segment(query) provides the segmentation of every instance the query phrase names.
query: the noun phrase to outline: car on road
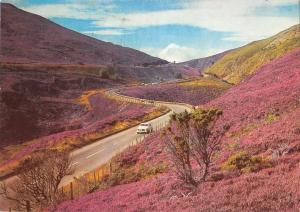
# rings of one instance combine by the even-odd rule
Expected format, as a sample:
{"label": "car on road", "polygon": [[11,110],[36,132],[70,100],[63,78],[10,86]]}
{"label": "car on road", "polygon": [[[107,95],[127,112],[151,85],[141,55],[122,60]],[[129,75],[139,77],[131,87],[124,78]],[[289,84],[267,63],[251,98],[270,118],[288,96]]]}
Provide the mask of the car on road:
{"label": "car on road", "polygon": [[138,126],[137,133],[138,134],[147,134],[153,132],[153,128],[151,124],[152,123],[142,123]]}

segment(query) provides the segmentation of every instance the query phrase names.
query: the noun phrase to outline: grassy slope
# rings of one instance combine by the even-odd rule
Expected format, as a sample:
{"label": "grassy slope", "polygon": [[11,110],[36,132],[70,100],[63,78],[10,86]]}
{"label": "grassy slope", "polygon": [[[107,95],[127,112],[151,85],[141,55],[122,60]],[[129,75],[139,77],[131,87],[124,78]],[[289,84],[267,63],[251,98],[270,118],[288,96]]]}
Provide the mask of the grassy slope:
{"label": "grassy slope", "polygon": [[[66,202],[57,207],[55,211],[73,211],[77,210],[94,211],[178,211],[186,210],[191,211],[279,211],[296,210],[300,207],[299,198],[299,168],[300,147],[299,143],[300,133],[300,105],[299,101],[300,87],[299,83],[300,75],[299,71],[300,63],[298,59],[300,54],[300,48],[290,54],[271,62],[245,81],[231,89],[222,96],[206,106],[222,107],[224,114],[221,120],[232,124],[232,128],[227,138],[223,143],[222,151],[216,164],[213,168],[215,173],[208,181],[202,184],[191,194],[178,187],[178,183],[170,172],[148,179],[132,183],[128,183],[136,180],[126,181],[122,179],[118,182],[127,184],[117,186],[78,198],[74,201]],[[138,168],[141,162],[156,165],[167,160],[160,135],[155,135],[149,137],[135,149],[123,154],[124,160],[131,162]],[[247,151],[253,155],[259,155],[270,160],[271,167],[255,172],[238,174],[234,172],[226,172],[221,169],[223,163],[228,157],[242,151]],[[272,151],[277,149],[281,143],[288,145],[289,153],[281,157],[272,157]],[[251,125],[255,127],[244,127]],[[274,115],[273,119],[270,114]]]}
{"label": "grassy slope", "polygon": [[207,73],[215,74],[231,83],[237,84],[245,78],[253,73],[263,65],[268,62],[279,57],[296,48],[300,46],[300,36],[299,25],[296,25],[274,36],[267,39],[262,40],[253,42],[247,45],[232,51],[227,54],[221,59],[217,61],[214,65],[205,70],[206,74]]}
{"label": "grassy slope", "polygon": [[230,88],[230,85],[216,78],[212,77],[205,77],[207,78],[192,79],[194,80],[177,83],[159,84],[143,86],[136,86],[127,88],[121,91],[121,93],[130,96],[147,99],[158,100],[162,101],[179,102],[186,103],[194,105],[197,105],[206,103],[220,95],[226,90]]}
{"label": "grassy slope", "polygon": [[[11,119],[11,115],[5,116],[1,113],[4,120],[0,127],[4,132],[8,131],[7,127],[11,128],[9,132],[0,134],[2,141],[0,151],[0,175],[4,174],[11,170],[17,168],[19,161],[33,152],[45,148],[49,148],[69,151],[88,144],[96,140],[117,132],[128,128],[146,120],[152,119],[161,115],[167,111],[165,107],[159,108],[155,108],[139,104],[128,103],[111,99],[103,94],[103,89],[94,89],[89,91],[75,90],[79,93],[83,93],[77,98],[68,99],[72,104],[80,108],[74,111],[68,108],[64,109],[68,112],[63,111],[57,105],[61,102],[67,101],[61,96],[53,97],[48,97],[46,102],[34,102],[45,107],[50,107],[50,109],[41,111],[48,117],[47,121],[48,125],[44,124],[42,115],[37,115],[36,119],[32,119],[32,122],[37,125],[37,129],[33,129],[26,120],[22,119],[19,113],[18,121],[24,123],[23,128],[31,133],[29,138],[27,134],[23,135],[23,141],[19,137],[20,129],[15,126],[17,121]],[[12,112],[3,107],[5,113],[17,113],[21,109],[17,108]],[[68,118],[61,120],[59,114],[68,114]],[[3,99],[4,91],[0,95],[0,99]],[[23,107],[27,113],[26,103]],[[32,103],[29,107],[36,107]],[[10,92],[11,96],[16,93]],[[10,141],[11,137],[15,143]],[[16,135],[11,132],[18,132]],[[1,102],[5,106],[6,102]],[[56,104],[55,108],[52,104]]]}

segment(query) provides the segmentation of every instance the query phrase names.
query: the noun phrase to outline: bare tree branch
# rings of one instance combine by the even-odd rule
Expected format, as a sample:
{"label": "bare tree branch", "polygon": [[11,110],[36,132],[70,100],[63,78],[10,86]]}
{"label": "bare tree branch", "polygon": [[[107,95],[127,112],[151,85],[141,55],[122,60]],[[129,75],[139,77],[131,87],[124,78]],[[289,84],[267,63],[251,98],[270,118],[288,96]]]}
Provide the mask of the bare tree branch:
{"label": "bare tree branch", "polygon": [[27,200],[29,201],[32,209],[35,208],[40,209],[57,203],[64,200],[65,196],[59,190],[59,185],[64,177],[73,173],[72,169],[70,167],[70,161],[67,154],[59,152],[51,151],[47,151],[44,153],[39,153],[35,155],[23,162],[22,167],[21,173],[13,183],[13,184],[9,186],[2,184],[0,188],[0,194],[4,196],[6,199],[11,201],[15,203],[15,210],[22,210],[26,209]]}
{"label": "bare tree branch", "polygon": [[[222,114],[221,110],[215,109],[206,110],[198,109],[189,114],[187,111],[176,114],[172,114],[171,119],[170,126],[165,134],[165,142],[171,157],[176,175],[184,182],[191,185],[196,186],[202,181],[205,181],[209,173],[209,171],[214,155],[219,148],[221,140],[230,127],[226,125],[221,129],[216,129],[216,122]],[[201,171],[197,173],[193,168],[193,164],[196,164],[197,169]]]}

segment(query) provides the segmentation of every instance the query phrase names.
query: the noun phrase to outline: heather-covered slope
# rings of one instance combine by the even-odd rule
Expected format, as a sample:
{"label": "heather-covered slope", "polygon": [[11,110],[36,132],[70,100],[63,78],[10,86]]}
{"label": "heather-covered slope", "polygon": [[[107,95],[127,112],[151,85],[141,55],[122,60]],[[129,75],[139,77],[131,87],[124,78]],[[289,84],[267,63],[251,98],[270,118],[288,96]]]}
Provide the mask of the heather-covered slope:
{"label": "heather-covered slope", "polygon": [[249,44],[239,48],[231,51],[219,60],[212,66],[205,70],[206,73],[214,74],[221,78],[227,80],[228,82],[236,84],[250,75],[260,68],[263,65],[274,59],[286,54],[288,52],[300,46],[300,25],[296,25],[274,36],[267,39],[262,40],[253,42]]}
{"label": "heather-covered slope", "polygon": [[115,76],[128,82],[144,81],[149,82],[164,80],[173,80],[179,75],[184,77],[197,76],[200,74],[197,70],[190,67],[162,65],[169,62],[156,58],[139,51],[92,38],[60,26],[40,16],[23,11],[10,4],[1,3],[1,41],[0,62],[6,64],[36,65],[40,67],[44,66],[49,68],[70,71],[70,69],[66,66],[71,65],[71,71],[83,73],[86,72],[100,75],[106,68],[111,70]]}
{"label": "heather-covered slope", "polygon": [[175,64],[178,65],[183,65],[198,69],[201,74],[206,68],[207,68],[211,66],[216,63],[216,62],[222,58],[231,51],[232,50],[224,52],[218,54],[203,58],[197,59],[192,60],[181,63]]}
{"label": "heather-covered slope", "polygon": [[176,102],[187,103],[193,105],[205,104],[206,103],[220,95],[226,90],[231,87],[230,85],[220,80],[210,77],[202,78],[185,82],[176,83],[158,84],[143,86],[137,86],[126,88],[121,91],[122,94],[139,98],[155,100],[162,101]]}
{"label": "heather-covered slope", "polygon": [[[223,143],[221,151],[217,158],[217,162],[212,168],[213,173],[207,182],[203,183],[193,192],[180,188],[178,182],[170,172],[137,182],[121,185],[81,197],[73,201],[65,202],[53,210],[60,211],[73,211],[78,210],[97,211],[179,211],[183,210],[192,211],[297,211],[300,206],[299,199],[300,193],[299,189],[300,132],[300,49],[298,48],[288,54],[265,65],[252,76],[240,84],[232,88],[223,95],[205,106],[222,108],[224,112],[223,122],[231,123],[231,129]],[[144,162],[155,164],[161,162],[168,163],[160,135],[153,135],[135,149],[138,155],[134,155],[133,163],[138,167]],[[236,172],[223,169],[224,163],[230,156],[242,153],[244,150],[253,156],[259,156],[268,162],[268,166],[257,166],[262,170]],[[286,155],[275,154],[284,144],[286,148]],[[124,160],[132,159],[131,154],[123,154]]]}
{"label": "heather-covered slope", "polygon": [[59,72],[42,71],[36,68],[32,69],[23,69],[20,67],[14,69],[10,66],[6,67],[2,65],[0,75],[0,86],[1,84],[0,96],[0,175],[3,163],[8,160],[15,161],[40,148],[49,147],[68,150],[80,147],[94,141],[94,140],[138,123],[155,116],[160,115],[163,111],[154,108],[149,106],[120,102],[109,98],[104,95],[103,90],[111,87],[120,85],[120,81],[105,79],[98,76],[84,74]]}
{"label": "heather-covered slope", "polygon": [[21,10],[10,4],[1,3],[1,62],[24,63],[30,63],[34,62],[43,63],[68,64],[83,64],[120,65],[118,64],[127,65],[160,64],[166,63],[166,61],[152,57],[142,52],[132,49],[123,47],[89,37],[60,26],[42,17]]}

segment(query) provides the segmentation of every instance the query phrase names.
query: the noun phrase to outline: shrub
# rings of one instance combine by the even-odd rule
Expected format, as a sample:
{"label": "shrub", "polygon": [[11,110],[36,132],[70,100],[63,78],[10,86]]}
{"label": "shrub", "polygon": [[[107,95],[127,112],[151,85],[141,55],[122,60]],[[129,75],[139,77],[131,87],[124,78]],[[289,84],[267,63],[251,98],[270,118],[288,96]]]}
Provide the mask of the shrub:
{"label": "shrub", "polygon": [[70,161],[67,153],[48,150],[44,153],[37,154],[25,160],[22,165],[21,173],[17,176],[13,184],[12,184],[7,187],[6,183],[1,184],[0,192],[6,199],[15,203],[15,209],[19,211],[27,209],[28,211],[28,202],[30,202],[31,209],[38,209],[45,208],[49,206],[54,205],[62,201],[66,198],[64,194],[59,190],[59,186],[65,176],[69,175],[73,173],[73,171],[70,167]]}
{"label": "shrub", "polygon": [[[165,142],[170,155],[170,159],[174,166],[174,170],[177,177],[185,183],[190,185],[197,186],[201,181],[205,181],[209,173],[209,170],[215,154],[219,148],[221,140],[229,128],[226,124],[223,128],[218,129],[216,126],[217,121],[222,114],[222,111],[215,109],[210,109],[206,110],[198,109],[189,114],[187,111],[180,113],[171,115],[171,125],[165,135]],[[196,164],[196,169],[193,168],[192,164]]]}
{"label": "shrub", "polygon": [[238,152],[231,156],[223,163],[222,168],[223,170],[238,171],[242,173],[256,172],[264,168],[270,167],[271,165],[270,161],[268,159],[261,156],[253,156],[246,152],[242,151],[243,152]]}
{"label": "shrub", "polygon": [[258,128],[258,125],[253,123],[250,124],[244,127],[237,131],[232,132],[231,135],[232,138],[238,138],[246,135],[253,131],[254,129]]}
{"label": "shrub", "polygon": [[110,187],[122,184],[123,179],[124,181],[125,175],[125,170],[123,169],[119,169],[121,170],[116,170],[110,174],[105,175],[102,180],[101,184],[103,184],[99,187]]}
{"label": "shrub", "polygon": [[106,187],[110,187],[118,185],[130,183],[140,181],[140,180],[145,178],[151,176],[165,172],[167,168],[165,164],[150,164],[142,163],[140,164],[133,164],[126,166],[118,166],[113,169],[111,174],[107,175],[103,178],[102,186]]}
{"label": "shrub", "polygon": [[107,67],[104,71],[101,72],[101,78],[106,79],[112,79],[115,74],[115,71],[113,67],[111,66]]}
{"label": "shrub", "polygon": [[183,77],[181,73],[177,73],[176,75],[176,79],[182,79]]}
{"label": "shrub", "polygon": [[162,173],[166,171],[167,170],[167,166],[165,164],[161,163],[159,164],[148,165],[146,164],[141,164],[139,168],[139,172],[141,173],[142,177],[145,177],[154,175]]}
{"label": "shrub", "polygon": [[279,119],[279,114],[277,113],[268,113],[266,117],[265,118],[266,122],[269,123],[273,123],[271,122],[275,121]]}

